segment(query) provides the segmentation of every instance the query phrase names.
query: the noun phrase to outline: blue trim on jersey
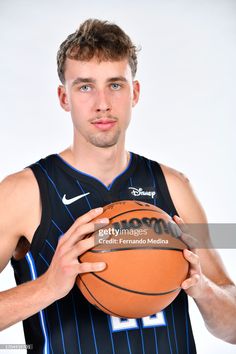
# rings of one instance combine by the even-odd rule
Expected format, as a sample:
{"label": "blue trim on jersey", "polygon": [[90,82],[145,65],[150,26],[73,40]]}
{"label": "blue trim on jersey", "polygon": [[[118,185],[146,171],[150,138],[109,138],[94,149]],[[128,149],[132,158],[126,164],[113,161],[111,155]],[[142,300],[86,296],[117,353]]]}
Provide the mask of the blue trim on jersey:
{"label": "blue trim on jersey", "polygon": [[63,353],[66,354],[64,339],[64,336],[62,326],[60,314],[59,305],[57,301],[55,302],[56,304],[57,312],[59,320],[60,329],[62,342],[63,349]]}
{"label": "blue trim on jersey", "polygon": [[51,220],[53,224],[61,233],[61,235],[60,236],[64,234],[64,233],[52,218]]}
{"label": "blue trim on jersey", "polygon": [[[57,312],[58,316],[60,329],[62,341],[63,350],[64,354],[66,354],[65,348],[64,337],[62,326],[61,321],[59,307],[57,301],[56,303]],[[47,265],[49,268],[49,264],[48,263],[41,253],[39,253],[39,255],[44,261]]]}
{"label": "blue trim on jersey", "polygon": [[91,307],[89,303],[88,305],[89,307],[89,311],[91,323],[92,331],[93,335],[94,343],[96,354],[98,354],[98,351],[97,346],[95,333],[94,328],[94,324],[91,311]]}
{"label": "blue trim on jersey", "polygon": [[74,311],[74,315],[76,324],[76,328],[77,338],[78,343],[79,353],[82,354],[80,342],[80,337],[79,332],[78,321],[77,317],[76,312],[75,302],[73,292],[71,292],[73,307]]}
{"label": "blue trim on jersey", "polygon": [[109,330],[111,339],[112,348],[113,354],[115,354],[114,344],[112,332],[111,325],[111,320],[109,315],[107,315],[107,318]]}
{"label": "blue trim on jersey", "polygon": [[[79,353],[82,354],[81,349],[80,343],[80,339],[78,326],[77,315],[76,317],[75,303],[73,293],[71,293],[72,297],[72,301],[73,305],[74,313],[76,325],[76,330],[78,341]],[[42,254],[40,252],[39,254],[40,256],[49,267],[49,265],[48,263]],[[56,250],[52,247],[52,246],[48,241],[47,239],[46,241],[54,251]],[[59,324],[60,322],[60,315],[58,312],[59,318]],[[61,328],[61,323],[60,326]],[[64,342],[64,339],[63,340]]]}
{"label": "blue trim on jersey", "polygon": [[189,334],[188,323],[187,304],[187,297],[184,301],[184,305],[185,317],[186,333],[186,338],[187,352],[188,354],[190,353],[189,348]]}
{"label": "blue trim on jersey", "polygon": [[[89,303],[88,302],[89,312],[90,318],[92,330],[93,335],[94,343],[96,354],[98,354],[97,346],[96,342],[96,338],[94,329],[94,325],[92,315],[91,307]],[[86,199],[89,207],[91,209],[90,203],[89,203],[88,199]]]}
{"label": "blue trim on jersey", "polygon": [[[151,161],[149,159],[148,162],[148,166],[150,170],[152,176],[153,182],[153,186],[157,194],[157,188],[153,172],[151,165]],[[154,198],[154,205],[157,205],[157,195],[155,195]]]}
{"label": "blue trim on jersey", "polygon": [[[72,297],[72,301],[73,305],[74,314],[76,325],[76,329],[77,337],[78,341],[79,353],[82,354],[80,343],[80,338],[79,333],[77,315],[76,317],[75,303],[73,293],[71,293]],[[59,321],[60,329],[62,340],[63,350],[64,354],[66,353],[65,348],[64,340],[64,336],[61,321],[59,307],[57,302],[56,301],[57,312]],[[93,325],[92,315],[91,317],[92,325],[92,329],[93,335],[95,339],[95,345],[96,353],[98,353],[96,345],[96,340]],[[49,264],[41,253],[39,253],[39,255],[47,265],[48,267],[49,265]],[[49,241],[48,244],[50,244]]]}
{"label": "blue trim on jersey", "polygon": [[165,315],[165,314],[164,312],[165,319],[167,326],[167,332],[169,345],[171,354],[173,354],[171,343],[170,338],[169,328],[167,318]]}
{"label": "blue trim on jersey", "polygon": [[129,353],[132,354],[131,350],[129,337],[128,332],[126,329],[126,333],[127,341],[128,345]]}
{"label": "blue trim on jersey", "polygon": [[[80,354],[82,353],[81,350],[79,336],[78,324],[77,319],[75,308],[75,304],[73,294],[72,295],[72,300],[74,311],[75,320],[76,324],[76,331],[78,339],[78,343],[79,349]],[[60,317],[59,308],[56,302],[57,307],[57,311],[59,319],[60,328],[62,337],[63,348],[65,349],[64,344],[64,339],[61,323]],[[40,252],[39,254],[46,264],[49,266],[48,262],[46,260]],[[50,244],[49,241],[48,244]]]}
{"label": "blue trim on jersey", "polygon": [[52,338],[51,334],[50,327],[48,319],[47,312],[45,312],[45,317],[49,333],[50,342],[50,346],[52,354],[54,354],[54,352],[52,346]]}
{"label": "blue trim on jersey", "polygon": [[55,254],[55,249],[54,248],[48,240],[45,241],[53,251]]}
{"label": "blue trim on jersey", "polygon": [[[46,322],[43,309],[40,311],[39,312],[40,324],[41,326],[44,338],[44,348],[43,352],[44,354],[48,354],[50,353],[49,348],[49,338],[48,336]],[[38,277],[37,274],[37,272],[34,260],[32,255],[31,252],[28,252],[25,257],[27,261],[30,271],[31,275],[31,279],[34,280]]]}
{"label": "blue trim on jersey", "polygon": [[[61,203],[62,201],[62,197],[59,192],[54,181],[52,180],[47,171],[38,161],[37,163],[46,175],[49,180],[52,184],[57,194],[60,199]],[[74,222],[75,220],[75,219],[70,211],[66,205],[62,203],[63,205],[66,209],[71,217]]]}
{"label": "blue trim on jersey", "polygon": [[139,329],[141,337],[142,349],[143,354],[145,354],[144,344],[143,333],[141,325],[141,322],[138,318],[137,322],[138,320]]}
{"label": "blue trim on jersey", "polygon": [[153,328],[154,333],[155,343],[156,354],[158,354],[158,344],[157,337],[156,328]]}
{"label": "blue trim on jersey", "polygon": [[[82,187],[79,181],[77,179],[76,181],[80,188],[83,193],[86,194],[86,193]],[[85,195],[85,198],[89,206],[90,210],[92,209],[91,205],[88,199],[88,197],[89,196]]]}
{"label": "blue trim on jersey", "polygon": [[109,191],[112,187],[116,180],[126,172],[129,168],[131,164],[133,156],[132,152],[130,152],[130,160],[128,165],[124,171],[123,171],[118,175],[117,175],[109,186],[106,186],[102,181],[95,177],[91,175],[81,171],[77,169],[71,165],[67,162],[58,154],[57,155],[62,161],[65,164],[72,169],[78,173],[82,174],[83,175],[91,178],[95,180],[101,184]]}
{"label": "blue trim on jersey", "polygon": [[49,268],[49,264],[41,253],[39,253],[39,255],[44,261],[47,265]]}
{"label": "blue trim on jersey", "polygon": [[177,341],[176,330],[174,317],[174,313],[173,304],[171,304],[172,318],[173,325],[174,331],[175,342],[176,346],[176,350],[177,354],[179,354]]}

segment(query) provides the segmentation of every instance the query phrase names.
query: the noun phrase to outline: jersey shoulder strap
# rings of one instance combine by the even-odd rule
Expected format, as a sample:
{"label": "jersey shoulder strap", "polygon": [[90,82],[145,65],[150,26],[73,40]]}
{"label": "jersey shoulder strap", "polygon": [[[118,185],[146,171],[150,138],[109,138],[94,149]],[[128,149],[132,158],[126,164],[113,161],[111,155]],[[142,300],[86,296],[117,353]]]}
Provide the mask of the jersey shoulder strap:
{"label": "jersey shoulder strap", "polygon": [[42,247],[45,240],[42,236],[43,235],[47,235],[48,232],[50,227],[51,219],[51,208],[49,188],[48,182],[44,172],[40,166],[38,162],[37,162],[33,164],[28,166],[27,167],[31,169],[35,177],[38,184],[40,194],[41,206],[41,218],[40,223],[34,234],[31,246],[31,251],[33,254],[34,250],[41,250]]}
{"label": "jersey shoulder strap", "polygon": [[157,193],[161,194],[162,198],[164,201],[166,208],[166,212],[171,216],[178,215],[178,213],[175,207],[174,203],[170,194],[170,192],[162,169],[160,163],[157,162],[152,160],[148,160],[150,161],[150,165],[153,172],[153,177],[155,181]]}

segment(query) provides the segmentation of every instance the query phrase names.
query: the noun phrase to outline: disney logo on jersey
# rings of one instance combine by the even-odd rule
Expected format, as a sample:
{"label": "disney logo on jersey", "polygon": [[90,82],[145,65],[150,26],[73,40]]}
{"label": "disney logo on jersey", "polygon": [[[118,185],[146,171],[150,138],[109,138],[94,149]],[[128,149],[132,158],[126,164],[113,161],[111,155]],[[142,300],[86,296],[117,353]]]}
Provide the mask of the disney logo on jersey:
{"label": "disney logo on jersey", "polygon": [[156,191],[152,190],[142,190],[144,189],[140,187],[138,188],[132,187],[128,187],[129,191],[130,189],[130,194],[136,197],[148,197],[154,199],[155,195],[156,195]]}

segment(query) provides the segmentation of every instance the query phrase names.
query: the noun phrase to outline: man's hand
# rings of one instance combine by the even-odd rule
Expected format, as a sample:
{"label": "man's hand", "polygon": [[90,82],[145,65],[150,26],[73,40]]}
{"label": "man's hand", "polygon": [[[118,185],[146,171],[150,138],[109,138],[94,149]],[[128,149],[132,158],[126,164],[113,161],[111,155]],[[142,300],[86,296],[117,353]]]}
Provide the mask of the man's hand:
{"label": "man's hand", "polygon": [[173,218],[180,228],[182,232],[181,239],[191,250],[187,249],[184,249],[183,254],[185,258],[189,263],[190,266],[189,271],[188,278],[181,283],[181,288],[185,290],[188,295],[196,299],[201,297],[204,293],[204,290],[207,289],[207,279],[202,273],[200,261],[199,257],[196,253],[196,248],[198,244],[197,240],[192,235],[188,234],[188,230],[182,219],[175,215]]}
{"label": "man's hand", "polygon": [[63,297],[68,294],[68,293],[74,285],[76,277],[79,273],[94,272],[103,270],[107,265],[103,262],[90,263],[86,262],[80,263],[78,257],[90,249],[95,246],[95,236],[92,236],[85,238],[85,236],[107,225],[109,222],[109,218],[92,220],[98,217],[103,211],[103,208],[97,208],[90,211],[78,218],[70,228],[60,239],[48,270],[42,276],[44,279],[46,287],[56,300]]}

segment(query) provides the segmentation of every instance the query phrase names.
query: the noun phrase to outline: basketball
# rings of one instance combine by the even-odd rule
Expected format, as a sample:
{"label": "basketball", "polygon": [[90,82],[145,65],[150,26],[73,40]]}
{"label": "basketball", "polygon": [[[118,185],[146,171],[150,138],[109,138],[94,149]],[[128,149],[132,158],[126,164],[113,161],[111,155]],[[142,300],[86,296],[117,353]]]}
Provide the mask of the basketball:
{"label": "basketball", "polygon": [[183,255],[183,249],[187,248],[179,237],[181,232],[178,226],[166,212],[155,206],[141,201],[129,200],[112,203],[104,207],[103,213],[98,218],[109,217],[110,223],[94,233],[96,237],[96,246],[80,256],[79,262],[95,262],[102,261],[106,263],[106,268],[100,272],[83,273],[78,275],[76,283],[87,300],[92,304],[107,314],[124,318],[138,318],[148,316],[161,311],[173,301],[181,290],[180,285],[186,279],[188,272],[188,264]]}

